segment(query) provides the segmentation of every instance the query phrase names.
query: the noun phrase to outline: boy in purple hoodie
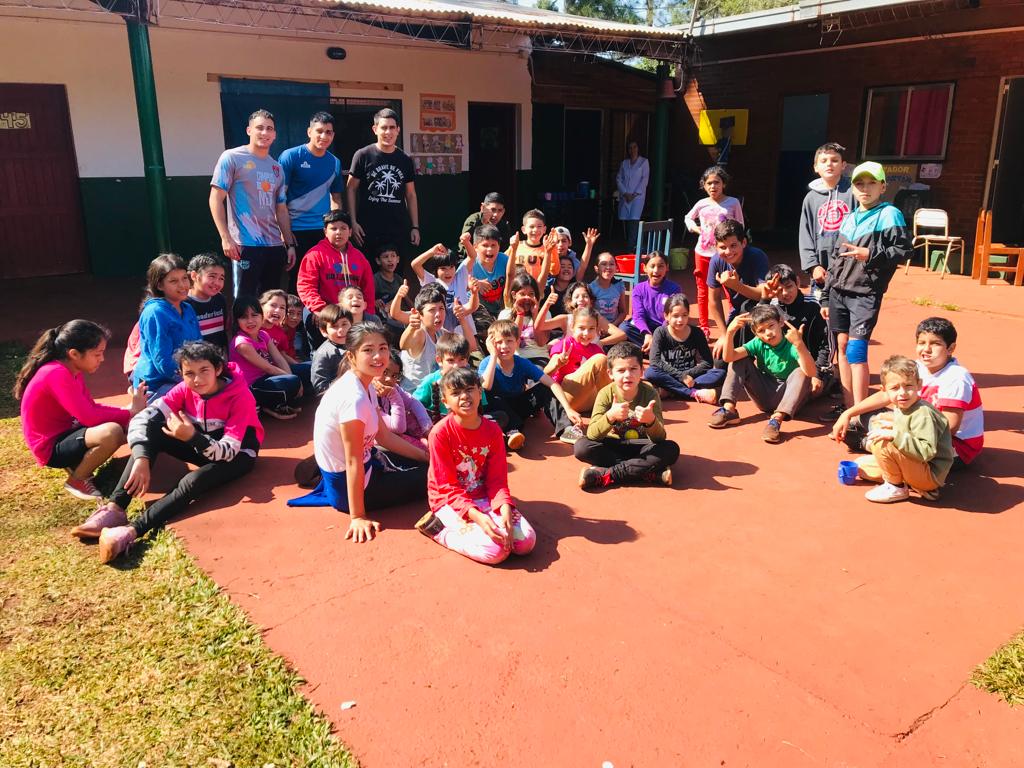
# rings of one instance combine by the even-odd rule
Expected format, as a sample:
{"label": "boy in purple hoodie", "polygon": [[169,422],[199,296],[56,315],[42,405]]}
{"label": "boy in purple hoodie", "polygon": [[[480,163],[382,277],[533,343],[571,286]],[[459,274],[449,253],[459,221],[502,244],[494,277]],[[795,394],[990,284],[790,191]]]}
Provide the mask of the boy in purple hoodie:
{"label": "boy in purple hoodie", "polygon": [[[128,435],[131,457],[108,503],[100,507],[79,530],[90,530],[99,538],[100,562],[109,562],[129,549],[136,540],[150,530],[163,525],[201,496],[250,472],[254,464],[265,433],[257,415],[255,400],[240,370],[232,363],[225,363],[222,352],[210,342],[185,342],[175,355],[183,380],[130,420]],[[146,508],[140,516],[129,524],[125,512],[133,497],[144,495],[149,488],[152,465],[162,452],[198,468],[185,475],[169,493]]]}
{"label": "boy in purple hoodie", "polygon": [[629,341],[640,346],[645,355],[649,354],[654,332],[664,321],[664,306],[670,296],[681,292],[681,288],[671,280],[666,279],[668,264],[664,255],[654,250],[643,267],[648,281],[638,283],[632,291],[631,302],[631,318],[620,324],[620,329],[625,332]]}

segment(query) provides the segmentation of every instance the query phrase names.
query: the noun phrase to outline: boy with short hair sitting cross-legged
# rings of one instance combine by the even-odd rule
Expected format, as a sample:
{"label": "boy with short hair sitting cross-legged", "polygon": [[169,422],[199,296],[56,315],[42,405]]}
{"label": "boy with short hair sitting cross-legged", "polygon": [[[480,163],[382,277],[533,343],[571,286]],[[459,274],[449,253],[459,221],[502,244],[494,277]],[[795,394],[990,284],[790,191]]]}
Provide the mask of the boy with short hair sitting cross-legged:
{"label": "boy with short hair sitting cross-legged", "polygon": [[[779,307],[761,304],[754,307],[751,312],[738,315],[726,329],[724,357],[729,366],[720,399],[722,407],[715,411],[709,424],[711,428],[723,428],[740,419],[735,403],[745,392],[761,411],[771,414],[761,437],[767,443],[781,443],[781,423],[795,415],[810,393],[810,380],[816,373],[815,365],[802,338],[802,331],[786,321],[787,330],[783,330],[783,318]],[[734,346],[735,335],[748,323],[753,327],[755,337],[741,347]]]}

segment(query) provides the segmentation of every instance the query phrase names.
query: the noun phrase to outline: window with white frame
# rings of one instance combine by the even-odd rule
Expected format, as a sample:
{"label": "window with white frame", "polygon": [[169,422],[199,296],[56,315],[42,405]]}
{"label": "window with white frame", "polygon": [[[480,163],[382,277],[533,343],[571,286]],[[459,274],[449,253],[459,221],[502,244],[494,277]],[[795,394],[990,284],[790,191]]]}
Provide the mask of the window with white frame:
{"label": "window with white frame", "polygon": [[880,160],[943,160],[946,154],[955,83],[932,83],[928,84],[872,88],[868,92],[861,157]]}

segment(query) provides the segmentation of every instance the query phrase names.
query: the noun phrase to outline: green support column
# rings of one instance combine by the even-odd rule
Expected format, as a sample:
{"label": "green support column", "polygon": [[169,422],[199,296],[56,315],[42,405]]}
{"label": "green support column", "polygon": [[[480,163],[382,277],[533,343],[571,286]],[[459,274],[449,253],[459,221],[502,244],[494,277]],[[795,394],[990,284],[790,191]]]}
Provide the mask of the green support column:
{"label": "green support column", "polygon": [[143,2],[137,16],[125,18],[127,30],[138,117],[147,191],[156,244],[159,252],[171,251],[171,245],[166,192],[166,178],[156,92],[145,7]]}
{"label": "green support column", "polygon": [[666,97],[663,92],[663,86],[669,75],[668,64],[662,63],[657,66],[657,85],[658,89],[654,128],[652,159],[652,206],[651,215],[654,220],[661,220],[664,216],[664,187],[666,174],[669,113],[671,102],[671,97]]}

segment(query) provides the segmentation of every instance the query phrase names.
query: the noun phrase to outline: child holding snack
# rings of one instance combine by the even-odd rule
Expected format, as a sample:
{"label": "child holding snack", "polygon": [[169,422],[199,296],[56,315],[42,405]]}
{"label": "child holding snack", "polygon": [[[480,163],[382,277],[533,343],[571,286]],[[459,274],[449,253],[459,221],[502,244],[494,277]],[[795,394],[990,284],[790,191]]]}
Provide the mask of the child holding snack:
{"label": "child holding snack", "polygon": [[586,436],[577,441],[574,447],[575,458],[588,464],[580,473],[579,486],[584,489],[599,489],[622,483],[652,483],[670,486],[672,482],[672,466],[679,457],[679,445],[667,439],[658,391],[642,377],[642,353],[636,345],[624,341],[609,349],[607,360],[611,383],[601,390],[597,397]]}

